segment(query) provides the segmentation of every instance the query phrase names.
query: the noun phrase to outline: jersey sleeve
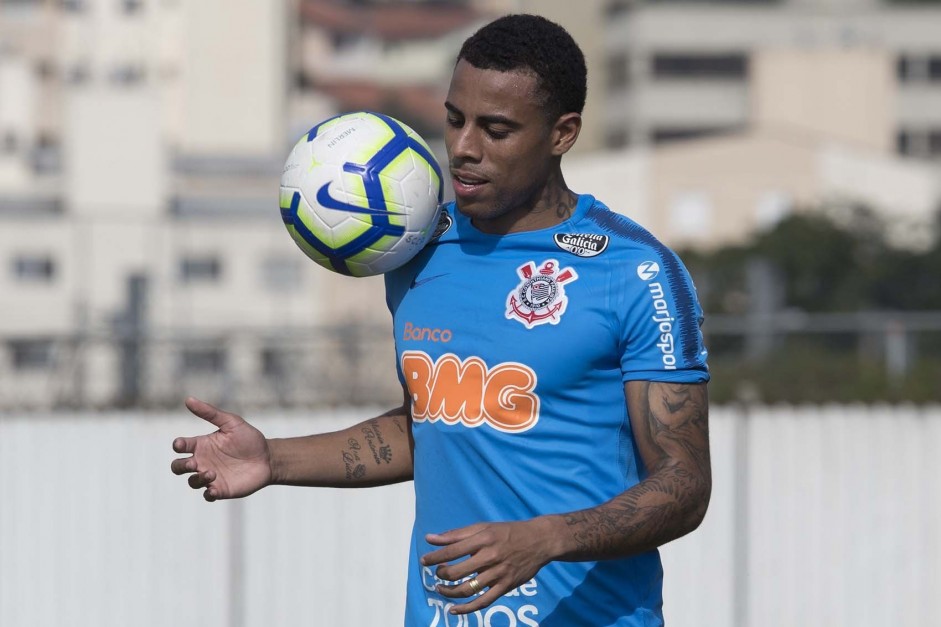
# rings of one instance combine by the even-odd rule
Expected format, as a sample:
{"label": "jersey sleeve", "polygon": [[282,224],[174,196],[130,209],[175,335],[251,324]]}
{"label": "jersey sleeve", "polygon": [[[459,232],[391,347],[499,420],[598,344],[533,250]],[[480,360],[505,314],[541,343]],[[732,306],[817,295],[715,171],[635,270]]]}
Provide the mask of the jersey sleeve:
{"label": "jersey sleeve", "polygon": [[613,289],[618,309],[620,361],[623,381],[640,380],[686,383],[697,383],[709,381],[706,352],[700,327],[703,319],[703,313],[692,281],[687,270],[676,254],[664,247],[659,250],[651,249],[647,257],[629,263],[615,271]]}

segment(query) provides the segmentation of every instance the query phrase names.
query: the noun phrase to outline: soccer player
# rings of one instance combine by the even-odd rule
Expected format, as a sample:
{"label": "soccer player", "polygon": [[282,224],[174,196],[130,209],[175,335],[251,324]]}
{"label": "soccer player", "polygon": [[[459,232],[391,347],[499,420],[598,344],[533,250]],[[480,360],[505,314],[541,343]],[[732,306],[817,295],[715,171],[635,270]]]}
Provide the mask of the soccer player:
{"label": "soccer player", "polygon": [[[241,418],[190,398],[186,407],[218,428],[213,434],[175,440],[172,468],[210,501],[245,496],[269,484],[316,486],[367,486],[414,480],[416,511],[408,571],[405,625],[414,627],[442,624],[442,611],[467,616],[459,625],[507,624],[553,626],[662,625],[662,571],[657,547],[695,529],[704,517],[711,489],[707,420],[706,355],[699,329],[701,310],[687,272],[676,255],[635,222],[611,211],[596,198],[568,190],[559,163],[578,137],[586,91],[586,70],[581,50],[563,28],[538,16],[510,15],[486,25],[463,44],[446,98],[446,143],[456,202],[447,206],[435,238],[412,262],[386,275],[387,301],[393,316],[398,371],[406,394],[403,406],[341,432],[270,440]],[[382,453],[353,456],[370,444]]]}

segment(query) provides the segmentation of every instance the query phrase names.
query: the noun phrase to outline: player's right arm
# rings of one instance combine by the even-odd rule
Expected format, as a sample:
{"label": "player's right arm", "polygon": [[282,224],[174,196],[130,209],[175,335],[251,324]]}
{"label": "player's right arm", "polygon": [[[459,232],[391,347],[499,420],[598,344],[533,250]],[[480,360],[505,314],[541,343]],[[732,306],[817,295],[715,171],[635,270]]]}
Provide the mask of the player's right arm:
{"label": "player's right arm", "polygon": [[173,451],[190,456],[177,458],[171,462],[172,473],[179,475],[189,475],[188,482],[193,489],[203,489],[204,498],[209,501],[247,496],[268,485],[287,485],[337,487],[368,487],[410,480],[413,473],[411,427],[407,401],[400,407],[341,431],[293,438],[267,438],[256,428],[239,416],[190,397],[185,404],[192,413],[217,427],[213,433],[195,437],[178,437],[173,442]]}

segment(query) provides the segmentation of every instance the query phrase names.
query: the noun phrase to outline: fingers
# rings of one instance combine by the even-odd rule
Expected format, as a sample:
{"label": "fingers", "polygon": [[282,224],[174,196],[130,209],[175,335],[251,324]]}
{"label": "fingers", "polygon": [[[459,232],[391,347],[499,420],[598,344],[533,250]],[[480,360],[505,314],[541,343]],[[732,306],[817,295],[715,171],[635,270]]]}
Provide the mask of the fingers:
{"label": "fingers", "polygon": [[485,574],[478,574],[452,585],[438,584],[436,587],[438,592],[444,596],[451,598],[465,598],[483,594],[488,586],[484,582],[485,578]]}
{"label": "fingers", "polygon": [[457,615],[473,613],[490,605],[509,590],[505,586],[496,582],[490,587],[488,573],[481,573],[453,586],[444,586],[439,584],[436,588],[441,595],[450,598],[462,598],[475,597],[469,602],[452,606],[450,613]]}
{"label": "fingers", "polygon": [[215,480],[216,476],[214,471],[209,470],[209,471],[195,473],[189,476],[187,481],[191,488],[196,489],[201,489],[210,485]]}
{"label": "fingers", "polygon": [[197,471],[197,464],[195,459],[191,457],[186,458],[180,458],[176,459],[171,462],[171,471],[176,475],[181,475]]}
{"label": "fingers", "polygon": [[197,437],[192,437],[188,438],[184,437],[179,437],[173,440],[172,447],[175,453],[180,453],[191,454],[195,452],[197,443]]}
{"label": "fingers", "polygon": [[468,538],[478,533],[486,525],[479,523],[469,526],[452,530],[439,534],[430,533],[426,535],[425,540],[430,544],[438,546],[444,546],[452,544]]}
{"label": "fingers", "polygon": [[199,472],[195,458],[191,457],[174,459],[171,463],[171,471],[177,475],[182,475],[191,473],[187,480],[188,485],[194,489],[201,489],[205,488],[203,495],[206,500],[211,502],[217,500],[220,496],[219,490],[211,484],[218,478],[214,470],[207,470],[203,472]]}
{"label": "fingers", "polygon": [[185,406],[195,415],[203,419],[221,429],[225,426],[231,426],[231,423],[243,421],[240,416],[221,410],[210,404],[193,397],[188,397],[185,401]]}
{"label": "fingers", "polygon": [[422,565],[429,566],[450,562],[471,553],[478,547],[474,544],[463,542],[476,535],[485,525],[476,524],[470,526],[450,531],[440,534],[426,534],[425,539],[430,544],[444,547],[423,556],[421,560]]}
{"label": "fingers", "polygon": [[[499,586],[495,586],[488,589],[470,602],[453,606],[450,610],[452,614],[459,615],[472,613],[482,609],[490,605],[508,591]],[[482,589],[486,586],[482,581],[479,585]]]}

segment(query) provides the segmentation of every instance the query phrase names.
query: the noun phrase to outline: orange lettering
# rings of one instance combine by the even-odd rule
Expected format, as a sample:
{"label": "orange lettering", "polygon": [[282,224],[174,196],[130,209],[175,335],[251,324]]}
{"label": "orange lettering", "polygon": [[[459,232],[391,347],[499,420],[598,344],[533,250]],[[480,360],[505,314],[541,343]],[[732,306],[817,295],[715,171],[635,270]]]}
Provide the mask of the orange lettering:
{"label": "orange lettering", "polygon": [[430,358],[426,354],[419,352],[405,352],[402,357],[402,367],[408,389],[412,397],[412,410],[413,416],[426,416],[431,394],[431,383],[433,368]]}
{"label": "orange lettering", "polygon": [[486,366],[480,359],[472,358],[463,363],[454,355],[446,354],[440,358],[435,366],[431,398],[428,410],[433,415],[442,417],[446,422],[453,423],[463,420],[469,427],[478,424],[483,418],[483,400],[487,370]]}
{"label": "orange lettering", "polygon": [[412,418],[417,421],[442,419],[445,423],[454,424],[460,422],[469,427],[479,426],[484,420],[491,426],[504,432],[520,432],[535,426],[539,416],[540,399],[534,392],[537,382],[536,374],[527,366],[517,363],[502,363],[490,369],[480,358],[473,357],[463,360],[450,353],[443,355],[435,362],[424,351],[405,351],[402,355],[402,368],[412,400]]}
{"label": "orange lettering", "polygon": [[492,373],[487,385],[484,403],[493,425],[507,431],[518,431],[528,429],[538,419],[539,397],[530,392],[535,388],[536,380],[535,374],[529,369],[517,364],[500,364]]}

